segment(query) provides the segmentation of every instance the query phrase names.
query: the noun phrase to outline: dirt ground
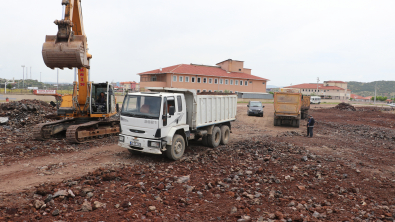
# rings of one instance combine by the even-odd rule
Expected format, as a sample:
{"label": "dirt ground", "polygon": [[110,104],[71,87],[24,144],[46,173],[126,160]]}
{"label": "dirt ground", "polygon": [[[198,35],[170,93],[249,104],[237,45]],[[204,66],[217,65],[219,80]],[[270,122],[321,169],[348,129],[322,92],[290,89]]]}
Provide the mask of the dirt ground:
{"label": "dirt ground", "polygon": [[77,146],[69,144],[62,140],[43,142],[29,140],[29,131],[21,128],[9,144],[11,129],[0,128],[0,151],[0,221],[214,221],[393,221],[395,214],[395,131],[395,112],[383,111],[370,107],[356,107],[357,111],[336,110],[333,105],[313,105],[310,111],[316,121],[313,138],[303,137],[306,133],[305,121],[301,121],[300,128],[273,126],[273,104],[265,104],[264,117],[247,116],[247,106],[241,103],[238,107],[237,121],[233,122],[230,144],[213,149],[204,147],[198,142],[191,143],[181,161],[171,162],[163,156],[142,154],[130,155],[128,151],[116,145],[116,137],[104,138],[90,145]]}

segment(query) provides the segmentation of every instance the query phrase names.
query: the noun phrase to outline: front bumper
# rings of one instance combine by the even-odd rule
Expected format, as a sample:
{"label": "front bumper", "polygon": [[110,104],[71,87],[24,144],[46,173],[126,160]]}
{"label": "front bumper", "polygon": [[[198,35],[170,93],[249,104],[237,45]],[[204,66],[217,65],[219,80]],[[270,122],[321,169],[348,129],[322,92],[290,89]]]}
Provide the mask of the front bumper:
{"label": "front bumper", "polygon": [[[118,145],[124,148],[130,149],[136,151],[155,154],[162,154],[162,149],[166,147],[166,141],[159,139],[150,139],[142,138],[120,134],[119,137]],[[149,144],[156,144],[154,143],[159,143],[159,147],[154,147]],[[140,146],[135,146],[138,145]]]}
{"label": "front bumper", "polygon": [[263,111],[258,111],[260,110],[256,111],[252,110],[254,111],[248,111],[248,114],[251,115],[262,115],[263,113]]}

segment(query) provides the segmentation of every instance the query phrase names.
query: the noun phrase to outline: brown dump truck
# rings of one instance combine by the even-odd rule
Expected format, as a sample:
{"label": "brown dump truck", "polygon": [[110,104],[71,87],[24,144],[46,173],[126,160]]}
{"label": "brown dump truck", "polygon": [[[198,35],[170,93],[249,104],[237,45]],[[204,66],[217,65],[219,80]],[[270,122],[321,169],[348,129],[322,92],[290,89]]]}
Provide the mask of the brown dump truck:
{"label": "brown dump truck", "polygon": [[274,92],[274,126],[289,125],[295,127],[299,127],[301,117],[302,99],[302,93],[284,92]]}

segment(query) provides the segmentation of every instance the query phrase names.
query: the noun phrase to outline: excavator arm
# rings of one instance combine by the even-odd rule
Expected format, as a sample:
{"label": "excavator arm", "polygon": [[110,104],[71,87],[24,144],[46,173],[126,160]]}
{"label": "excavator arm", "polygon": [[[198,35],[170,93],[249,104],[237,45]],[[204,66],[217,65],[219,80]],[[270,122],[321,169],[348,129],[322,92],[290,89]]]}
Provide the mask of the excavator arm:
{"label": "excavator arm", "polygon": [[54,22],[58,27],[58,31],[57,35],[47,35],[45,42],[43,45],[42,52],[44,62],[50,69],[59,68],[61,69],[66,68],[90,68],[89,61],[92,57],[88,52],[87,38],[85,34],[82,18],[81,0],[62,0],[62,4],[64,9],[64,17],[60,20],[55,20]]}

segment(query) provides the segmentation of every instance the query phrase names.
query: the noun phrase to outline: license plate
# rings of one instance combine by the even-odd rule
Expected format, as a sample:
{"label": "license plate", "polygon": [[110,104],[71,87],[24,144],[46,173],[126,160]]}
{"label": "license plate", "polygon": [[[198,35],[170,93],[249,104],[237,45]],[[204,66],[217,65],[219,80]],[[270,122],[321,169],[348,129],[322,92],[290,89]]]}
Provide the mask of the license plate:
{"label": "license plate", "polygon": [[131,140],[130,145],[130,146],[139,147],[141,147],[141,143],[136,142],[132,142]]}

